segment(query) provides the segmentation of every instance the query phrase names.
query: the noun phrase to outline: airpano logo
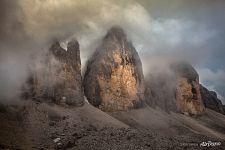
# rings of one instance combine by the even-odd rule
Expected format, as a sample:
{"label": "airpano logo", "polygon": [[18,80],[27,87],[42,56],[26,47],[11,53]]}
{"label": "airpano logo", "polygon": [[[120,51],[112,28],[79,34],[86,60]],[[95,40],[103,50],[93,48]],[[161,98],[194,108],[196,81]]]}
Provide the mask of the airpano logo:
{"label": "airpano logo", "polygon": [[223,144],[220,142],[216,142],[208,141],[208,142],[194,143],[180,143],[180,146],[189,147],[199,147],[197,146],[204,147],[211,147],[220,146]]}
{"label": "airpano logo", "polygon": [[221,142],[215,142],[210,141],[206,142],[202,142],[200,145],[200,147],[208,147],[212,146],[212,147],[216,146],[220,146],[221,144]]}

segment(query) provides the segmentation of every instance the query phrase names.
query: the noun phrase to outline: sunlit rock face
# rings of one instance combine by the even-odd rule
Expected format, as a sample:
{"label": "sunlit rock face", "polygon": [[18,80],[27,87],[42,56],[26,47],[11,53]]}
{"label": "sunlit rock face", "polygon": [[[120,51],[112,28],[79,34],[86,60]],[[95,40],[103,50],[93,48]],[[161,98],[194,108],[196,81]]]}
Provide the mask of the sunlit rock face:
{"label": "sunlit rock face", "polygon": [[217,96],[216,92],[212,91],[210,91],[202,85],[200,85],[201,93],[201,94],[205,107],[213,110],[218,112],[222,114],[225,114],[224,109],[223,111],[223,106],[221,100],[218,99]]}
{"label": "sunlit rock face", "polygon": [[103,39],[102,43],[97,49],[93,55],[88,62],[83,82],[85,95],[90,103],[95,106],[105,111],[111,111],[126,110],[143,106],[144,94],[144,80],[141,62],[137,52],[133,46],[131,42],[128,41],[124,32],[121,28],[116,26],[111,28]]}
{"label": "sunlit rock face", "polygon": [[171,65],[172,71],[173,69],[177,77],[176,96],[176,103],[179,111],[183,112],[181,113],[186,113],[191,115],[195,115],[200,113],[204,111],[205,108],[203,103],[200,91],[199,77],[197,72],[196,71],[190,64],[183,62],[178,62],[180,63],[175,63]]}
{"label": "sunlit rock face", "polygon": [[67,51],[63,49],[57,40],[50,48],[46,56],[41,56],[42,58],[37,61],[34,60],[34,64],[31,67],[31,75],[28,84],[29,84],[30,94],[29,94],[33,99],[50,101],[61,104],[61,103],[70,105],[81,106],[84,102],[82,86],[81,67],[80,54],[79,45],[76,40],[72,40],[72,41],[68,43]]}

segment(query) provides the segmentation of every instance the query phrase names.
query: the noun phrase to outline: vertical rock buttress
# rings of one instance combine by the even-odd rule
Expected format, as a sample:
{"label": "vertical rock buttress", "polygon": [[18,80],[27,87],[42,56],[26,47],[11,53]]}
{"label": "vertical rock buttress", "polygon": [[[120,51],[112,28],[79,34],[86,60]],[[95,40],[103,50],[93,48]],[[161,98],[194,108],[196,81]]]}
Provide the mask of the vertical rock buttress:
{"label": "vertical rock buttress", "polygon": [[200,90],[199,78],[198,74],[194,68],[189,64],[185,62],[173,62],[168,64],[167,68],[159,73],[155,74],[149,73],[146,78],[145,84],[145,98],[147,104],[153,107],[159,107],[164,110],[169,111],[180,112],[185,114],[194,115],[198,114],[204,111],[205,108],[203,102]]}
{"label": "vertical rock buttress", "polygon": [[205,109],[202,99],[201,93],[200,91],[199,76],[195,69],[189,64],[184,62],[178,62],[180,63],[175,63],[171,66],[177,76],[177,80],[176,97],[177,106],[178,108],[181,112],[189,114],[194,115],[198,114],[204,111]]}
{"label": "vertical rock buttress", "polygon": [[129,43],[124,32],[121,28],[116,26],[111,28],[103,39],[102,43],[97,49],[93,55],[88,62],[83,82],[85,95],[90,103],[95,106],[105,111],[111,111],[124,110],[141,107],[143,105],[144,95],[144,80],[142,68],[142,64],[137,52],[130,41]]}
{"label": "vertical rock buttress", "polygon": [[34,60],[34,64],[32,65],[31,72],[31,76],[29,80],[30,92],[33,99],[38,99],[41,101],[49,101],[57,103],[65,103],[69,105],[79,106],[83,105],[84,102],[82,85],[81,68],[80,52],[79,47],[79,43],[75,40],[71,40],[67,46],[67,50],[63,49],[58,41],[54,42],[45,56],[41,60],[37,61]]}

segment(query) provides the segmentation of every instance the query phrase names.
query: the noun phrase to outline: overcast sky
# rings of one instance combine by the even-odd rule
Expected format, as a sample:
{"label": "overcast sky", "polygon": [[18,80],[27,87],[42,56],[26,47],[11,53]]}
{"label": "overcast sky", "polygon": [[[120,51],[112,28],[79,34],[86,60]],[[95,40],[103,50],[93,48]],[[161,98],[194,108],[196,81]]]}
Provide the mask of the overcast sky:
{"label": "overcast sky", "polygon": [[82,64],[85,64],[85,62],[95,49],[101,38],[111,26],[116,25],[122,26],[128,35],[128,39],[132,40],[142,60],[143,64],[144,73],[151,71],[149,64],[162,62],[164,58],[171,59],[180,59],[188,61],[196,68],[200,76],[200,82],[208,88],[217,92],[221,100],[225,103],[225,11],[225,0],[168,0],[170,1],[161,0],[65,0],[0,0],[0,7],[0,83],[1,95],[7,95],[15,89],[15,84],[18,88],[26,76],[26,64],[29,63],[29,54],[48,47],[53,39],[58,38],[62,43],[66,43],[70,38],[77,37],[81,47]]}
{"label": "overcast sky", "polygon": [[[208,88],[212,90],[216,90],[218,94],[225,104],[225,101],[225,37],[225,0],[171,0],[167,1],[161,0],[140,0],[140,4],[147,10],[152,17],[162,23],[168,22],[173,20],[176,27],[172,27],[165,25],[164,29],[164,33],[159,33],[163,35],[159,39],[163,40],[162,46],[166,40],[162,37],[170,38],[177,37],[177,42],[175,47],[180,50],[185,49],[189,55],[195,59],[191,61],[197,70],[200,75],[200,82]],[[168,37],[169,32],[173,32],[175,34],[171,37]]]}

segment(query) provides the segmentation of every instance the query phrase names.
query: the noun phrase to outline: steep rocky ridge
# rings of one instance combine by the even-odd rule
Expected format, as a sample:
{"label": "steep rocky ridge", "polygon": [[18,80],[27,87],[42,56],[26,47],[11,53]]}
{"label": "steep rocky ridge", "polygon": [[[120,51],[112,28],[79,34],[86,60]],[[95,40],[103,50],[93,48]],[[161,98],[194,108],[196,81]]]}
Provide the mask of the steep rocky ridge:
{"label": "steep rocky ridge", "polygon": [[218,112],[222,114],[225,114],[224,109],[223,111],[223,106],[221,100],[218,99],[216,92],[212,91],[210,91],[202,85],[200,85],[201,93],[202,97],[205,107],[213,110]]}
{"label": "steep rocky ridge", "polygon": [[141,107],[143,105],[144,95],[144,80],[141,61],[139,57],[137,52],[133,46],[131,42],[128,41],[124,32],[120,27],[116,26],[111,28],[103,39],[102,43],[97,49],[93,55],[90,59],[87,64],[87,69],[85,73],[84,80],[83,82],[85,95],[86,95],[89,102],[93,105],[105,111],[111,111],[124,110]]}

